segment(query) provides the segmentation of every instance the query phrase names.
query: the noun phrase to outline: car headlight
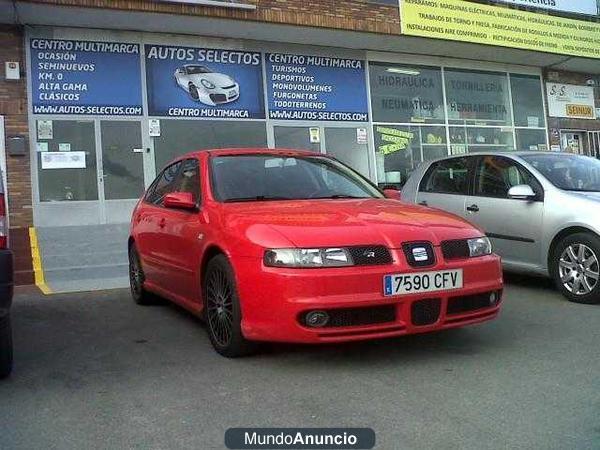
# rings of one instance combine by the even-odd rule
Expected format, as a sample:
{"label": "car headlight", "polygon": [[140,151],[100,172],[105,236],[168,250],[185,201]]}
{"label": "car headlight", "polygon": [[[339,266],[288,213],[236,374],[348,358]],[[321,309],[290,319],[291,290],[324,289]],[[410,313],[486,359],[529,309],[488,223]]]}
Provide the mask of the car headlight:
{"label": "car headlight", "polygon": [[490,240],[486,237],[482,237],[478,238],[466,240],[468,244],[470,253],[470,257],[475,257],[488,255],[492,253],[492,246]]}
{"label": "car headlight", "polygon": [[297,249],[294,248],[290,249],[270,249],[265,251],[263,260],[266,266],[275,267],[315,268],[322,267],[340,267],[351,266],[354,264],[352,258],[347,249],[343,248],[315,248]]}
{"label": "car headlight", "polygon": [[213,83],[208,80],[204,79],[201,79],[201,82],[204,87],[208,89],[213,89],[216,87]]}

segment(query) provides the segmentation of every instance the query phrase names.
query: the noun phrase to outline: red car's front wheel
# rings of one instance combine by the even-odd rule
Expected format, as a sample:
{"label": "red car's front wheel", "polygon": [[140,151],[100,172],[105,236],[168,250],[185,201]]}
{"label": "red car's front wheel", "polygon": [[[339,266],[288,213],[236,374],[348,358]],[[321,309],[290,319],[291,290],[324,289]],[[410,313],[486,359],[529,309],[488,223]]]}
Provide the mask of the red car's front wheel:
{"label": "red car's front wheel", "polygon": [[241,329],[241,310],[232,267],[224,255],[219,255],[211,259],[208,264],[203,282],[203,293],[205,314],[209,336],[213,346],[218,353],[226,357],[238,357],[249,353],[252,349],[251,343],[244,338]]}

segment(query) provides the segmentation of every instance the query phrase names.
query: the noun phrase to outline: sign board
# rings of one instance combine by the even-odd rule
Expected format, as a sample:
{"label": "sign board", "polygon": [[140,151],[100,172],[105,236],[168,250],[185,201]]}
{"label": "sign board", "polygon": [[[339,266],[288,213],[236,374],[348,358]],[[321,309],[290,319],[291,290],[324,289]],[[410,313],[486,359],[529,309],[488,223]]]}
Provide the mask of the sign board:
{"label": "sign board", "polygon": [[41,169],[82,169],[86,168],[86,152],[82,151],[73,151],[71,152],[45,152],[41,153]]}
{"label": "sign board", "polygon": [[250,4],[236,0],[155,0],[153,1],[164,3],[173,3],[189,5],[206,6],[212,6],[229,8],[242,9],[256,9],[256,5]]}
{"label": "sign board", "polygon": [[556,12],[561,12],[590,15],[596,15],[598,12],[598,6],[596,0],[516,0],[494,0],[495,3],[503,3],[511,5],[522,6],[548,10]]}
{"label": "sign board", "polygon": [[142,114],[142,98],[140,56],[140,45],[130,43],[104,42],[40,39],[35,38],[30,41],[31,75],[31,85],[33,113],[40,114],[128,115],[137,116]]}
{"label": "sign board", "polygon": [[145,45],[146,71],[149,115],[153,116],[190,117],[204,119],[212,118],[231,119],[265,118],[264,107],[262,73],[262,57],[260,53],[247,51],[151,45]]}
{"label": "sign board", "polygon": [[555,117],[581,119],[596,119],[596,114],[594,96],[594,88],[590,86],[582,86],[554,83],[546,83],[549,115]]}
{"label": "sign board", "polygon": [[269,112],[269,118],[275,120],[359,121],[368,121],[368,110],[366,86],[365,64],[363,60],[345,59],[317,56],[266,53],[266,66]]}
{"label": "sign board", "polygon": [[600,23],[584,21],[552,16],[459,0],[401,0],[401,19],[402,33],[408,35],[515,48],[590,58],[600,58]]}

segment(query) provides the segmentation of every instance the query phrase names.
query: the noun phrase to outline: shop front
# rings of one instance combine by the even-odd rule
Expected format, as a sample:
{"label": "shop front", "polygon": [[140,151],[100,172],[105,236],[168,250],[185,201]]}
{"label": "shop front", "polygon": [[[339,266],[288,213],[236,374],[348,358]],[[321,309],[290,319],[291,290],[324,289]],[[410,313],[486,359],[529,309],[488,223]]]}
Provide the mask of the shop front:
{"label": "shop front", "polygon": [[541,74],[538,68],[399,54],[292,45],[285,46],[247,41],[123,32],[108,40],[107,32],[59,28],[34,29],[27,35],[28,67],[31,82],[29,99],[31,154],[34,195],[34,222],[37,227],[126,223],[136,200],[164,165],[173,158],[188,151],[215,148],[256,147],[306,149],[332,155],[380,185],[402,185],[412,170],[422,161],[448,155],[480,151],[546,150],[549,146]]}

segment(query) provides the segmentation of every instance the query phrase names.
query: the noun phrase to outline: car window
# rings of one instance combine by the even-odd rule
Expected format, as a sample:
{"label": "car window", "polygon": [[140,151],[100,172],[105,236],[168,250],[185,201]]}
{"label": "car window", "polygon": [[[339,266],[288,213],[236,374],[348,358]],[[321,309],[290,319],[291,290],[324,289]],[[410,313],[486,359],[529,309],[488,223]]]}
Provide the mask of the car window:
{"label": "car window", "polygon": [[148,190],[145,199],[146,202],[157,205],[161,205],[164,197],[167,193],[173,192],[175,179],[181,166],[181,160],[164,169],[152,184]]}
{"label": "car window", "polygon": [[560,189],[571,191],[590,192],[600,192],[600,161],[594,158],[585,156],[562,153],[533,153],[529,155],[523,155],[522,158],[534,167],[553,184]]}
{"label": "car window", "polygon": [[217,199],[224,202],[270,200],[293,200],[323,198],[381,198],[381,193],[364,178],[344,165],[332,159],[318,156],[286,156],[257,154],[256,155],[221,156],[211,158],[212,186]]}
{"label": "car window", "polygon": [[467,195],[469,187],[468,158],[453,158],[455,159],[446,160],[435,163],[430,167],[422,181],[420,188],[421,192],[437,193],[456,194]]}
{"label": "car window", "polygon": [[510,188],[519,185],[529,185],[539,194],[540,189],[536,180],[528,171],[515,161],[508,158],[486,156],[481,159],[476,171],[475,194],[477,196],[501,198],[508,198],[508,192]]}
{"label": "car window", "polygon": [[183,161],[181,169],[174,183],[173,192],[188,192],[192,194],[195,203],[198,204],[200,197],[200,182],[199,163],[197,159],[188,159]]}

